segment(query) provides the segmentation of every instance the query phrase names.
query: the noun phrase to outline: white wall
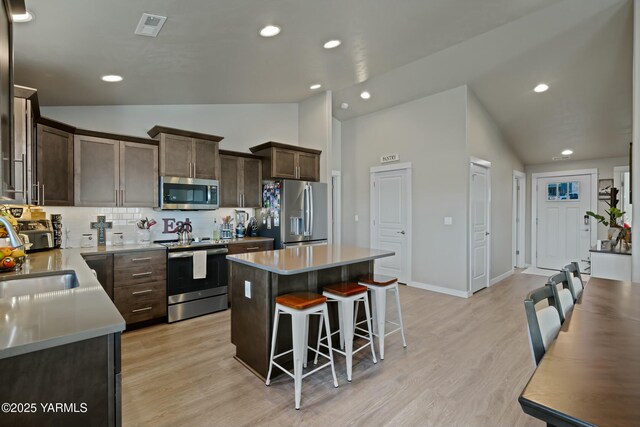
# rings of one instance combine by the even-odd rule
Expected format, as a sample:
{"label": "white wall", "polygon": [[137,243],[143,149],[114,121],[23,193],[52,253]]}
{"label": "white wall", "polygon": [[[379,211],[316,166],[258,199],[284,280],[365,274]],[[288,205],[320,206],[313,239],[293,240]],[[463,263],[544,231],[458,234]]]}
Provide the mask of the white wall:
{"label": "white wall", "polygon": [[[342,172],[342,123],[333,117],[332,122],[331,159],[327,169],[332,173],[333,171]],[[342,224],[343,216],[340,203],[335,210],[335,217],[329,224],[330,235],[331,239],[335,233],[336,239],[330,241],[333,243],[342,243]],[[329,191],[337,191],[337,196],[342,201],[342,180],[340,176],[338,186],[334,189],[332,185],[332,177],[328,177],[329,185]],[[332,212],[334,211],[333,204],[333,198],[331,194],[330,197],[331,201],[330,205]]]}
{"label": "white wall", "polygon": [[[640,142],[636,139],[640,132],[640,0],[634,0],[634,36],[633,59],[633,106],[632,129],[632,139],[634,143],[632,147],[632,169],[637,173],[632,173],[632,188],[637,190],[632,192],[632,203],[636,206],[640,205],[640,188],[640,173],[637,172],[640,167]],[[632,253],[632,279],[635,283],[640,281],[640,251],[634,250]],[[632,216],[632,230],[640,230],[640,214]],[[635,210],[640,212],[640,209]]]}
{"label": "white wall", "polygon": [[331,156],[332,122],[332,93],[328,91],[313,96],[299,103],[298,115],[299,119],[298,130],[298,138],[300,146],[317,149],[322,151],[320,159],[320,182],[327,182],[327,177],[331,175],[329,168]]}
{"label": "white wall", "polygon": [[155,125],[161,125],[222,136],[221,148],[230,150],[248,152],[248,148],[271,140],[298,146],[298,104],[292,103],[275,104],[184,105],[69,106],[49,107],[41,107],[41,115],[85,129],[144,137],[148,137],[146,132]]}
{"label": "white wall", "polygon": [[[525,259],[527,263],[531,263],[531,218],[536,216],[531,211],[531,192],[533,187],[532,176],[533,173],[564,171],[587,169],[598,169],[598,179],[613,179],[613,168],[617,166],[628,166],[629,162],[628,157],[616,157],[614,158],[609,158],[580,161],[558,161],[550,163],[531,165],[527,165],[525,169],[527,176],[526,205],[526,215],[525,234],[526,232],[525,246],[526,254]],[[607,229],[602,225],[598,225],[598,239],[607,239]],[[603,214],[604,210],[608,207],[604,201],[598,201],[598,213]]]}
{"label": "white wall", "polygon": [[467,136],[469,155],[491,162],[491,236],[491,258],[490,275],[492,279],[512,271],[512,246],[513,170],[524,172],[523,164],[507,143],[500,130],[492,118],[470,89],[467,91]]}
{"label": "white wall", "polygon": [[[342,123],[343,228],[343,243],[369,247],[369,168],[379,164],[380,155],[398,153],[402,162],[412,162],[413,170],[412,214],[413,218],[412,281],[438,286],[461,292],[467,291],[467,263],[468,155],[466,147],[466,87],[461,87],[346,121]],[[445,226],[442,219],[446,216],[453,216],[453,225]],[[359,222],[354,221],[354,215],[359,215]]]}
{"label": "white wall", "polygon": [[330,164],[328,170],[342,171],[342,123],[333,117],[332,122],[332,128],[331,157]]}

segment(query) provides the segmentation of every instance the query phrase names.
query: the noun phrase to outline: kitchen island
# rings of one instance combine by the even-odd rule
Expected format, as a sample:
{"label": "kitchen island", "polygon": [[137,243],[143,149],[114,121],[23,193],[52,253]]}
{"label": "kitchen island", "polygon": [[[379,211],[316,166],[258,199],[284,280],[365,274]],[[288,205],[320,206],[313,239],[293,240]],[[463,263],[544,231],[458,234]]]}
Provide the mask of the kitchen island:
{"label": "kitchen island", "polygon": [[[373,273],[374,259],[393,256],[395,252],[343,245],[308,245],[278,250],[226,256],[229,262],[229,288],[231,304],[231,341],[236,347],[236,358],[259,377],[265,380],[268,370],[275,303],[275,297],[292,292],[307,291],[321,293],[324,286],[335,283],[350,281],[356,281],[359,276]],[[289,316],[281,317],[276,353],[291,348],[291,329]],[[317,337],[317,323],[312,320],[309,326],[309,337]],[[337,325],[337,310],[330,306],[331,325]],[[317,338],[310,338],[314,343]]]}

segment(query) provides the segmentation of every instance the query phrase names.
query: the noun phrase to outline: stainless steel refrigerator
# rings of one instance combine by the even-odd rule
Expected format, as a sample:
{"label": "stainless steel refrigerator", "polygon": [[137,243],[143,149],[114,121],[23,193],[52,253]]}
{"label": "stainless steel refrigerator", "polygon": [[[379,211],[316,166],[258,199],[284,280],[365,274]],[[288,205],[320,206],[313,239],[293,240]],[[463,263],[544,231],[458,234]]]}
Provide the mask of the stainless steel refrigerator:
{"label": "stainless steel refrigerator", "polygon": [[274,238],[274,248],[279,249],[290,246],[316,244],[326,244],[328,233],[327,183],[291,180],[263,181],[263,203],[258,215],[258,232],[260,236]]}

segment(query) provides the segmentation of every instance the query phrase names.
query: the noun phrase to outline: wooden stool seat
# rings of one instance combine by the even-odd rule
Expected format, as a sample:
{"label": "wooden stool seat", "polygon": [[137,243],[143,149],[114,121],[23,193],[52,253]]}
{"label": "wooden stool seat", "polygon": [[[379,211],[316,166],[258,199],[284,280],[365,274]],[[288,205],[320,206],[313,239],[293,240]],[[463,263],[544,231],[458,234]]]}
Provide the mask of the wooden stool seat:
{"label": "wooden stool seat", "polygon": [[295,292],[297,293],[292,293],[281,295],[275,298],[275,303],[297,310],[304,310],[324,303],[328,300],[326,297],[319,294],[308,292]]}
{"label": "wooden stool seat", "polygon": [[323,291],[336,295],[347,297],[367,292],[368,287],[351,282],[345,282],[343,283],[339,283],[326,286],[323,289]]}
{"label": "wooden stool seat", "polygon": [[367,275],[359,276],[358,281],[369,285],[382,286],[387,286],[392,284],[398,281],[398,279],[394,277],[384,275],[376,274],[371,274]]}

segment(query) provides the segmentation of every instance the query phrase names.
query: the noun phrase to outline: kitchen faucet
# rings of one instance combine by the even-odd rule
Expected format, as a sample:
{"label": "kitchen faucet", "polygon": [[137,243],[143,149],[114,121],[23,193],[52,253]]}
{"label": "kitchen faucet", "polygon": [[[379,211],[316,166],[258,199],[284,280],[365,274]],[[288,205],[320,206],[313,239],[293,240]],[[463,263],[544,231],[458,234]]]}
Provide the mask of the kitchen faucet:
{"label": "kitchen faucet", "polygon": [[4,216],[0,216],[0,223],[3,225],[7,232],[10,240],[11,245],[15,248],[19,247],[24,246],[24,243],[8,219]]}

